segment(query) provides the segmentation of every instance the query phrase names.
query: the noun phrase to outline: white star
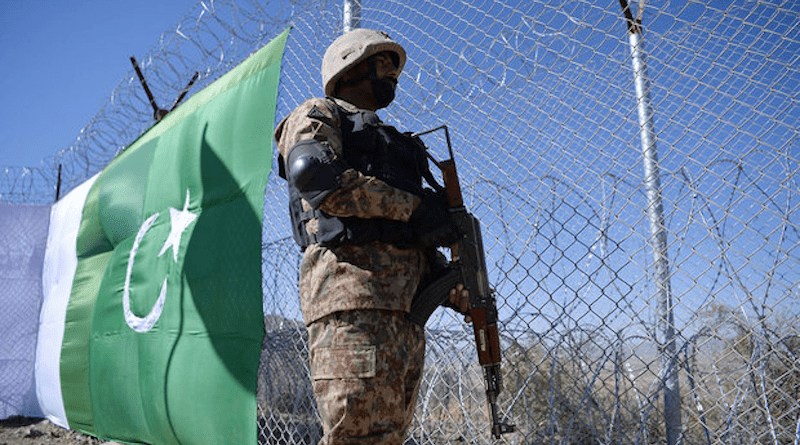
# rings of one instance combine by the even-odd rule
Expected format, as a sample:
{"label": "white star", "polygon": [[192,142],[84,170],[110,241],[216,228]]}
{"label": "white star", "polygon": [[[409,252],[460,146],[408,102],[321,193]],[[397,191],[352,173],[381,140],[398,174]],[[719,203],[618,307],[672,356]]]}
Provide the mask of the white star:
{"label": "white star", "polygon": [[173,253],[174,261],[177,262],[178,252],[180,245],[180,239],[183,232],[196,218],[197,216],[187,210],[189,205],[190,195],[189,189],[187,188],[186,200],[182,211],[171,207],[169,208],[171,221],[171,230],[167,239],[158,256],[159,258],[166,252],[169,247],[173,247]]}

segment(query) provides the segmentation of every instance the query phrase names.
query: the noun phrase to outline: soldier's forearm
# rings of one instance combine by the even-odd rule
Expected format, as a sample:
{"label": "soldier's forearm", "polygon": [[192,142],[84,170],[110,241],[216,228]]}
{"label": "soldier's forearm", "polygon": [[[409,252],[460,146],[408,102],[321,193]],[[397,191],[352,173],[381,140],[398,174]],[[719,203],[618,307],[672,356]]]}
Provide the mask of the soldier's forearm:
{"label": "soldier's forearm", "polygon": [[342,174],[341,187],[325,199],[320,205],[320,209],[330,215],[338,217],[382,218],[407,222],[419,200],[414,194],[395,188],[376,178],[363,175],[351,169]]}

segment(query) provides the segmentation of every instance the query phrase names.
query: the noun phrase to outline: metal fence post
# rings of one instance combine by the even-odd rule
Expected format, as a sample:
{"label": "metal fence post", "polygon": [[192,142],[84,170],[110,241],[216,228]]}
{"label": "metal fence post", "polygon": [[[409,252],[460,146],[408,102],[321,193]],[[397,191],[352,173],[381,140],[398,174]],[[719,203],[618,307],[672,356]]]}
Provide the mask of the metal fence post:
{"label": "metal fence post", "polygon": [[343,0],[343,8],[344,12],[343,17],[343,32],[347,32],[360,27],[361,11],[361,0]]}
{"label": "metal fence post", "polygon": [[634,19],[625,0],[620,0],[628,24],[629,38],[636,94],[641,146],[644,168],[644,183],[647,199],[647,213],[650,229],[650,243],[652,250],[658,314],[656,333],[661,369],[659,376],[662,380],[664,392],[664,416],[667,445],[674,445],[681,442],[681,405],[670,277],[666,226],[665,228],[657,148],[650,92],[650,85],[642,39],[641,18]]}

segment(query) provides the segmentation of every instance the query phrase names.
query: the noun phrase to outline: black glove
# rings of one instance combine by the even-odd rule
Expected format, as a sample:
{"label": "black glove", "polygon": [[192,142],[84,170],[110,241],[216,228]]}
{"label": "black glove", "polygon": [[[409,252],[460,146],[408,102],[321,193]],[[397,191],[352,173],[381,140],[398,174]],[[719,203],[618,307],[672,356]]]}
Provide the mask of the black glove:
{"label": "black glove", "polygon": [[411,227],[415,238],[421,248],[449,246],[459,240],[461,236],[448,209],[446,202],[441,198],[434,194],[427,194],[421,197],[422,202],[412,214],[409,221]]}

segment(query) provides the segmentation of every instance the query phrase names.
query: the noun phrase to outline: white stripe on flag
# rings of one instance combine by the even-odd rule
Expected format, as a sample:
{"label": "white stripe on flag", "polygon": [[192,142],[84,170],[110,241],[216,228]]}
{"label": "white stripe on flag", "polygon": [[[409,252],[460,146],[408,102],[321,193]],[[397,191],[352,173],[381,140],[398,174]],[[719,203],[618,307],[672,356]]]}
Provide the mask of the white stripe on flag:
{"label": "white stripe on flag", "polygon": [[52,422],[63,427],[69,428],[62,396],[60,378],[60,356],[64,333],[66,313],[77,265],[76,242],[85,201],[89,191],[99,175],[99,173],[72,191],[52,206],[50,224],[42,276],[43,300],[39,325],[39,334],[35,364],[36,390],[40,406],[46,417]]}

